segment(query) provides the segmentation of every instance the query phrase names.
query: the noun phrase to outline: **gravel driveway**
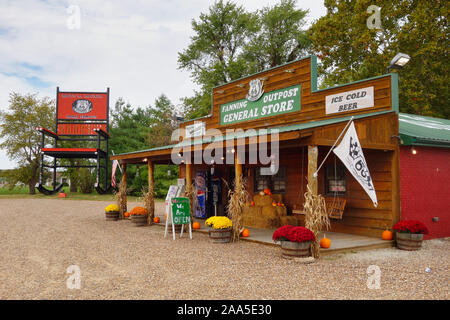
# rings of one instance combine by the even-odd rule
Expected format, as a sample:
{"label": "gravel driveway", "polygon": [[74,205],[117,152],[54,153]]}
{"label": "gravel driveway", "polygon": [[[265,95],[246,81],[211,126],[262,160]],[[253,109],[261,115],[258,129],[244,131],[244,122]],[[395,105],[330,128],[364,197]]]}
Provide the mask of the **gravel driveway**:
{"label": "gravel driveway", "polygon": [[[53,199],[0,199],[0,299],[449,299],[449,283],[450,243],[449,239],[425,241],[422,250],[417,252],[407,252],[392,248],[327,256],[316,262],[307,265],[281,258],[279,248],[241,241],[233,244],[213,244],[205,234],[194,233],[191,241],[188,237],[174,241],[163,237],[164,229],[160,226],[136,227],[128,220],[113,222],[105,221],[103,209],[108,203],[100,201]],[[381,270],[381,289],[367,289],[367,267],[376,264]],[[79,265],[81,273],[81,289],[68,289],[65,282],[70,275],[66,270],[70,265]],[[157,207],[161,211],[162,203],[158,203]],[[129,204],[130,208],[138,204]]]}

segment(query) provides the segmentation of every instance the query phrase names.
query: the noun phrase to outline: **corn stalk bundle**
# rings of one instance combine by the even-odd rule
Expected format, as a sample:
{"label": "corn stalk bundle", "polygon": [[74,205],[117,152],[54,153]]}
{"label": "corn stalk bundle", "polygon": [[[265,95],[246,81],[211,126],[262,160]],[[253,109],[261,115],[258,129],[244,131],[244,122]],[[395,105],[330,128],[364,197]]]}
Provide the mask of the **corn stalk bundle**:
{"label": "corn stalk bundle", "polygon": [[311,230],[314,234],[316,239],[311,245],[311,253],[314,258],[319,258],[320,254],[320,250],[318,233],[324,228],[329,229],[330,225],[330,221],[327,212],[326,208],[325,199],[320,195],[313,194],[309,185],[306,186],[308,190],[305,194],[305,201],[304,205],[305,217],[305,227]]}
{"label": "corn stalk bundle", "polygon": [[123,219],[124,218],[124,214],[127,210],[127,203],[126,199],[127,193],[132,189],[127,189],[125,183],[120,183],[119,185],[119,189],[115,194],[114,196],[117,204],[119,208],[119,219]]}
{"label": "corn stalk bundle", "polygon": [[190,217],[191,225],[194,221],[194,209],[195,205],[196,197],[197,192],[195,187],[195,183],[192,183],[189,189],[187,185],[186,187],[183,196],[189,198],[190,200]]}
{"label": "corn stalk bundle", "polygon": [[147,223],[150,225],[154,224],[153,223],[154,213],[154,192],[153,188],[143,187],[142,188],[142,198],[140,199],[143,203],[145,208],[147,209],[148,215],[148,219]]}
{"label": "corn stalk bundle", "polygon": [[238,241],[243,225],[242,220],[243,220],[242,216],[243,208],[249,199],[249,194],[246,188],[247,182],[241,175],[240,179],[236,179],[235,188],[228,191],[228,195],[230,199],[227,206],[228,216],[232,221],[233,234],[232,235],[232,241]]}

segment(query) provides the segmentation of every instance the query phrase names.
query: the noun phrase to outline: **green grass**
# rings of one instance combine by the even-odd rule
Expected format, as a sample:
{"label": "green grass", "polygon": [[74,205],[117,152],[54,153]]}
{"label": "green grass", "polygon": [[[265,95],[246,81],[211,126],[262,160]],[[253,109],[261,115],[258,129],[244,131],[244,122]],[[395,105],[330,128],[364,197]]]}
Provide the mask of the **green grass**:
{"label": "green grass", "polygon": [[[40,193],[36,190],[36,194],[33,195],[29,194],[28,187],[17,187],[11,190],[7,188],[0,188],[0,199],[11,198],[18,199],[16,198],[37,199],[49,199],[72,200],[85,200],[108,201],[115,201],[113,194],[109,194],[101,195],[95,191],[89,194],[77,193],[66,192],[67,198],[58,198],[58,194],[51,195],[47,196]],[[132,202],[135,201],[135,202],[140,201],[139,197],[133,196],[128,196],[127,200]],[[164,199],[155,199],[155,201],[164,201]]]}

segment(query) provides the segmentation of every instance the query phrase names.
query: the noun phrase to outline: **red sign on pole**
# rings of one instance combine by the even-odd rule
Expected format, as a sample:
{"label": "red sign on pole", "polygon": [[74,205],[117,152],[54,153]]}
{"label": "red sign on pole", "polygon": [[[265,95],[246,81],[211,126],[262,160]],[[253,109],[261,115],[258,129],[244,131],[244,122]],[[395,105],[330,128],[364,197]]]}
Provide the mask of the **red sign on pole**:
{"label": "red sign on pole", "polygon": [[107,120],[108,104],[108,93],[84,93],[58,92],[57,101],[57,116],[59,120]]}

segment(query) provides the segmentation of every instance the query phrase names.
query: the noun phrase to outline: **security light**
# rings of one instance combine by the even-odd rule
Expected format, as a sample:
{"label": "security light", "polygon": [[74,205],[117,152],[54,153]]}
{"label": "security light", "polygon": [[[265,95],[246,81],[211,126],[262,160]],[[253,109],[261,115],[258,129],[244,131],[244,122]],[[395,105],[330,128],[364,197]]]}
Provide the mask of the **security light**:
{"label": "security light", "polygon": [[404,53],[399,53],[391,60],[390,65],[387,70],[387,73],[391,72],[390,71],[390,69],[400,69],[404,67],[409,61],[411,59],[410,56]]}

